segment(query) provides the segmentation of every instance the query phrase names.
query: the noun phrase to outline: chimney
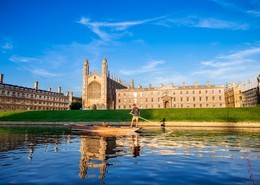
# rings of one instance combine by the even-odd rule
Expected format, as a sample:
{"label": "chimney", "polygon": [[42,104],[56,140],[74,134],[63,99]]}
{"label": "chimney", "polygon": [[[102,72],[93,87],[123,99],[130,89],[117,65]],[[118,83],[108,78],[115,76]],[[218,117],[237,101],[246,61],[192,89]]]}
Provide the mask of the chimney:
{"label": "chimney", "polygon": [[236,87],[236,83],[237,82],[233,81],[232,86],[235,87]]}
{"label": "chimney", "polygon": [[210,87],[210,81],[207,81],[207,86]]}
{"label": "chimney", "polygon": [[34,89],[37,90],[38,88],[38,81],[34,82]]}
{"label": "chimney", "polygon": [[50,93],[52,89],[50,88],[48,90]]}
{"label": "chimney", "polygon": [[152,87],[152,84],[149,84],[149,89],[153,88]]}
{"label": "chimney", "polygon": [[69,92],[69,101],[72,102],[73,100],[73,92]]}
{"label": "chimney", "polygon": [[4,76],[4,74],[0,74],[0,84],[4,83],[3,82]]}
{"label": "chimney", "polygon": [[58,93],[61,93],[61,86],[58,86]]}
{"label": "chimney", "polygon": [[229,83],[226,83],[226,88],[230,87],[229,86]]}
{"label": "chimney", "polygon": [[132,79],[130,83],[130,88],[133,89],[134,89],[134,80]]}
{"label": "chimney", "polygon": [[198,87],[198,83],[196,81],[194,84],[195,87]]}
{"label": "chimney", "polygon": [[184,83],[183,81],[182,86],[185,87],[186,85],[185,81]]}

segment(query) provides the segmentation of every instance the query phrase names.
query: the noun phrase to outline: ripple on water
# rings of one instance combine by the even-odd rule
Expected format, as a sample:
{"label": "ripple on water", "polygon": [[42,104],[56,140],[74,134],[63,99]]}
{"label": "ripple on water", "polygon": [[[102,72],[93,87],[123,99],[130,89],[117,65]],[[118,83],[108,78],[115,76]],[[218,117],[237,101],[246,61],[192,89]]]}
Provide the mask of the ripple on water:
{"label": "ripple on water", "polygon": [[[196,131],[187,131],[183,130],[168,135],[159,133],[161,132],[137,136],[140,138],[130,137],[112,137],[86,136],[61,135],[38,137],[34,135],[27,135],[27,139],[24,143],[20,141],[17,147],[12,146],[9,150],[0,153],[1,165],[0,176],[3,177],[0,181],[3,184],[104,184],[110,185],[119,184],[139,185],[144,184],[154,185],[169,184],[191,184],[195,185],[206,184],[235,184],[252,184],[259,181],[260,177],[259,146],[259,140],[255,133],[251,139],[250,134],[233,133],[228,133]],[[9,139],[12,140],[12,134]]]}

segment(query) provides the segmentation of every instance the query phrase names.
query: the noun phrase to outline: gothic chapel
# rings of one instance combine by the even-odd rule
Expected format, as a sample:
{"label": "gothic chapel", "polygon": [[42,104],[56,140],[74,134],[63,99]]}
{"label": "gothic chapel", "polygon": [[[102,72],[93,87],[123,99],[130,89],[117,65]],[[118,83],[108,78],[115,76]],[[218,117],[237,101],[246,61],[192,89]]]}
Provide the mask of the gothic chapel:
{"label": "gothic chapel", "polygon": [[100,74],[96,72],[90,73],[89,70],[89,63],[87,59],[85,60],[83,68],[83,74],[82,95],[82,108],[85,109],[116,109],[116,89],[124,89],[128,87],[128,86],[122,83],[122,82],[119,78],[113,79],[115,78],[110,78],[110,74],[108,70],[108,65],[106,57],[105,56],[102,62],[102,70],[101,74]]}

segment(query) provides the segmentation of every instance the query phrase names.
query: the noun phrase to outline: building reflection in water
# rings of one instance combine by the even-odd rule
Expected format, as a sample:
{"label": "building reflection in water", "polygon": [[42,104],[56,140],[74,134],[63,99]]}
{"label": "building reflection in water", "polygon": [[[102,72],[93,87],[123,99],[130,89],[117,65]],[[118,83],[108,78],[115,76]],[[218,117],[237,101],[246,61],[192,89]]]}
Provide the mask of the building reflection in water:
{"label": "building reflection in water", "polygon": [[[108,167],[107,160],[110,158],[116,157],[121,154],[119,153],[125,153],[122,151],[118,151],[118,149],[116,149],[117,145],[116,137],[114,136],[108,136],[110,137],[102,136],[90,136],[84,135],[86,136],[81,136],[81,148],[80,146],[81,157],[79,166],[80,168],[80,172],[79,174],[80,178],[84,179],[87,175],[89,168],[99,168],[100,173],[99,178],[102,179],[104,178],[107,171],[106,172],[107,165]],[[131,149],[132,153],[132,157],[135,157],[140,156],[140,148],[138,135],[133,135],[129,137],[123,139],[125,146]],[[129,143],[125,142],[125,139],[126,139],[130,142]],[[119,144],[121,139],[120,140],[119,138]]]}
{"label": "building reflection in water", "polygon": [[81,179],[86,177],[88,168],[99,168],[100,170],[100,174],[99,178],[102,179],[105,177],[106,169],[107,166],[106,161],[109,157],[111,154],[115,154],[114,148],[116,148],[116,137],[112,137],[94,136],[82,136],[81,139],[81,145],[80,150],[81,154],[80,167],[80,171],[79,175]]}

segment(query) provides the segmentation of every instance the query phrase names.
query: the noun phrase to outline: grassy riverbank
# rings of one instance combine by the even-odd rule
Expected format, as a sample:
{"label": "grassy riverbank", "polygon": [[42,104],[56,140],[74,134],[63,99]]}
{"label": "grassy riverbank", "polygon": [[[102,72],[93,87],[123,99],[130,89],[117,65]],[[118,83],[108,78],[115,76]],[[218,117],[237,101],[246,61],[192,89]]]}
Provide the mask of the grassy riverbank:
{"label": "grassy riverbank", "polygon": [[[162,118],[166,118],[166,121],[189,121],[193,122],[197,121],[218,122],[260,122],[260,107],[253,107],[251,108],[215,108],[205,109],[207,108],[199,109],[194,108],[190,109],[186,108],[180,109],[141,109],[141,116],[148,120],[157,122],[161,120]],[[99,122],[103,121],[112,122],[126,122],[131,120],[130,110],[85,110],[83,111],[0,111],[0,121],[7,121],[50,122]]]}

